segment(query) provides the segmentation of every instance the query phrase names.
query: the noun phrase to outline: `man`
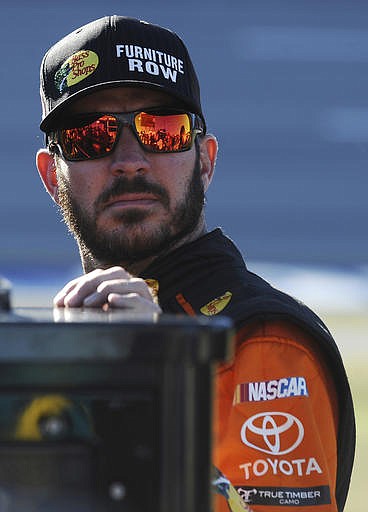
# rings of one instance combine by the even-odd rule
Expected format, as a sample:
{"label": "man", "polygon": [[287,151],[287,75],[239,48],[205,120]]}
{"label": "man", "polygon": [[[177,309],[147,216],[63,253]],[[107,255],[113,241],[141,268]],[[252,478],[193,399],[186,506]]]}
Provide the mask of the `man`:
{"label": "man", "polygon": [[138,311],[195,315],[229,315],[236,326],[236,351],[232,361],[218,368],[216,378],[215,442],[214,463],[220,471],[218,481],[224,490],[225,474],[252,510],[342,512],[349,486],[355,443],[354,415],[348,382],[338,350],[326,327],[308,308],[272,287],[247,270],[241,256],[232,242],[218,229],[207,233],[203,206],[205,194],[212,180],[217,154],[217,141],[206,129],[196,74],[185,46],[173,32],[135,19],[113,16],[94,21],[66,36],[46,53],[41,68],[42,129],[46,134],[46,148],[37,153],[37,167],[47,190],[60,207],[66,223],[78,242],[84,273],[66,285],[53,300],[56,307],[128,308]]}

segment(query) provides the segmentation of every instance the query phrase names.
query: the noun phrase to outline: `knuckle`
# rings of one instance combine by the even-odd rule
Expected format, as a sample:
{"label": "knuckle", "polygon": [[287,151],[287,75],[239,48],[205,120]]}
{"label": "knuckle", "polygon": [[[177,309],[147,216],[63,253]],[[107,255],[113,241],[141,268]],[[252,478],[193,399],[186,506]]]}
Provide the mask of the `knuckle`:
{"label": "knuckle", "polygon": [[115,266],[105,270],[107,271],[104,272],[114,275],[116,275],[124,277],[130,276],[130,275],[123,267],[119,266]]}
{"label": "knuckle", "polygon": [[110,283],[110,281],[102,281],[101,284],[100,282],[96,288],[96,292],[99,293],[104,293],[104,292]]}

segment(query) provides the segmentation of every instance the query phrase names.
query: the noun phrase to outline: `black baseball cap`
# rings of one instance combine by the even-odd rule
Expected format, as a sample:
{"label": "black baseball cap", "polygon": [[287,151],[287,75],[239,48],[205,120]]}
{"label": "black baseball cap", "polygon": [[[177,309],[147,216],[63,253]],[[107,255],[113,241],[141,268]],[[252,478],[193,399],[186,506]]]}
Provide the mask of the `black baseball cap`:
{"label": "black baseball cap", "polygon": [[57,127],[58,119],[66,107],[76,99],[101,89],[122,86],[140,86],[164,91],[177,98],[181,105],[200,116],[205,124],[201,106],[199,85],[197,76],[186,46],[178,35],[168,29],[134,18],[113,15],[100,18],[81,27],[66,36],[49,49],[43,58],[40,71],[40,91],[42,106],[42,121],[39,128],[46,133]]}

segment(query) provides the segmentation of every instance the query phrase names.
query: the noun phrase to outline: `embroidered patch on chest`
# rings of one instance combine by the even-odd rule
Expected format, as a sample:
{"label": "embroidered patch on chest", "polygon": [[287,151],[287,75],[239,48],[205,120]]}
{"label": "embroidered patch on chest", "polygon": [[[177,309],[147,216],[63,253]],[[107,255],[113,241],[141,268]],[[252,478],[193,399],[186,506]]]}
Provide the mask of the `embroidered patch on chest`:
{"label": "embroidered patch on chest", "polygon": [[207,316],[211,316],[219,314],[220,312],[224,310],[231,300],[232,296],[232,292],[228,291],[226,293],[214,299],[204,306],[200,308],[201,313]]}

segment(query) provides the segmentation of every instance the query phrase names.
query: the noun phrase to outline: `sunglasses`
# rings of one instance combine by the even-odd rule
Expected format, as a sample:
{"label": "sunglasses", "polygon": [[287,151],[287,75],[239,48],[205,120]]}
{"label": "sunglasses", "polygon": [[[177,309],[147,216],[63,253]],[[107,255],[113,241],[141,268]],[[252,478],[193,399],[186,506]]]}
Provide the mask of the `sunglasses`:
{"label": "sunglasses", "polygon": [[108,113],[104,112],[81,114],[71,117],[62,123],[62,127],[51,133],[49,147],[51,151],[58,150],[67,161],[81,161],[101,158],[110,154],[113,150],[121,136],[122,127],[126,126],[131,128],[141,146],[148,152],[157,153],[173,153],[187,151],[192,147],[196,134],[205,132],[201,118],[195,114],[180,110],[162,109],[155,108],[124,113]]}

